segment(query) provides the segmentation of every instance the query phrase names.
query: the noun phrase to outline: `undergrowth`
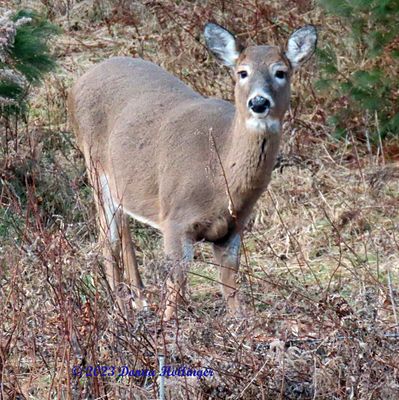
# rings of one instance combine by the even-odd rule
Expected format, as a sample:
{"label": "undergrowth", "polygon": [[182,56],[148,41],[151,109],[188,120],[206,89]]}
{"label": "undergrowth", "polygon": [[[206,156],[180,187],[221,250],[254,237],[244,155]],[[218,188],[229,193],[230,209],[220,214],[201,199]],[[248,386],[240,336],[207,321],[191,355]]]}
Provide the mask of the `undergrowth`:
{"label": "undergrowth", "polygon": [[[282,152],[269,189],[261,198],[246,231],[240,271],[240,290],[245,306],[245,318],[228,316],[219,289],[217,272],[208,245],[197,245],[194,264],[190,270],[190,292],[176,322],[164,324],[159,316],[163,301],[165,269],[161,238],[156,231],[132,221],[137,253],[150,304],[149,311],[139,313],[131,309],[122,314],[104,278],[101,244],[97,243],[95,212],[82,158],[66,119],[66,92],[74,80],[96,62],[114,55],[140,56],[158,63],[204,95],[232,99],[232,79],[228,70],[219,66],[205,50],[201,33],[205,21],[215,21],[235,32],[244,43],[284,43],[291,30],[310,22],[320,28],[320,48],[330,45],[340,52],[341,23],[310,1],[269,2],[208,0],[199,2],[166,0],[140,2],[100,0],[83,1],[23,1],[64,28],[53,48],[59,67],[31,96],[27,121],[13,126],[1,137],[0,284],[0,398],[141,399],[158,398],[158,379],[107,376],[73,377],[73,367],[95,365],[158,370],[158,356],[164,353],[167,365],[214,369],[213,378],[171,377],[166,379],[166,399],[398,399],[399,389],[398,264],[399,260],[398,223],[399,191],[396,140],[388,138],[368,144],[354,130],[338,140],[328,120],[342,105],[313,86],[320,77],[320,58],[312,61],[294,80],[292,106],[285,123]],[[365,129],[364,115],[358,115],[358,130]],[[346,54],[346,66],[355,62]],[[127,290],[123,301],[131,301]]]}

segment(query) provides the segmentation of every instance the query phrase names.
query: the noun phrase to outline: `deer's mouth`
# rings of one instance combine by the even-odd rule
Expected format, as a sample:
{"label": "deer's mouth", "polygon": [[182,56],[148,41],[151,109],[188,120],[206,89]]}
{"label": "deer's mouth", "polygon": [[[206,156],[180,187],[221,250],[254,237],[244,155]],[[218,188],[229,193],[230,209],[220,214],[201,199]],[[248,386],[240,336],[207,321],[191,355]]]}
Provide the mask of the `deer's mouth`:
{"label": "deer's mouth", "polygon": [[267,109],[260,113],[258,112],[253,112],[255,111],[251,110],[250,111],[251,118],[262,120],[268,117],[269,113],[270,113],[270,109]]}

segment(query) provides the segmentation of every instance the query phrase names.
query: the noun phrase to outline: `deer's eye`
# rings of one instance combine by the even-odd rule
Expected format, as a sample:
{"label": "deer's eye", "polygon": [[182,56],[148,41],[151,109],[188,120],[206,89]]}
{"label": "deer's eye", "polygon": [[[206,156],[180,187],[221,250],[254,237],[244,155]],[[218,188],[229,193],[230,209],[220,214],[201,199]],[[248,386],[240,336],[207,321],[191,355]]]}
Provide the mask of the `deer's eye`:
{"label": "deer's eye", "polygon": [[242,79],[243,79],[247,77],[248,76],[248,72],[244,70],[240,71],[237,72],[239,73],[237,73],[241,80]]}
{"label": "deer's eye", "polygon": [[285,71],[279,70],[277,72],[276,70],[275,76],[276,78],[281,79],[285,79],[287,74]]}

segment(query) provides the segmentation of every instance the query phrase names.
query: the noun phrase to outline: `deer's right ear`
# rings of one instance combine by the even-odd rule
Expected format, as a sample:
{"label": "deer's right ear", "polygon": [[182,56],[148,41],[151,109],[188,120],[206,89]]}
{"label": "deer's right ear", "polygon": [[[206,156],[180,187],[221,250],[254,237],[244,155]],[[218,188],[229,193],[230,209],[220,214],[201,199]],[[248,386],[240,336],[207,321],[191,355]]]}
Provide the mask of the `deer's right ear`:
{"label": "deer's right ear", "polygon": [[204,33],[206,45],[207,47],[216,57],[219,60],[225,65],[230,67],[234,67],[239,56],[243,48],[232,33],[220,26],[216,24],[212,23],[207,23],[205,26]]}

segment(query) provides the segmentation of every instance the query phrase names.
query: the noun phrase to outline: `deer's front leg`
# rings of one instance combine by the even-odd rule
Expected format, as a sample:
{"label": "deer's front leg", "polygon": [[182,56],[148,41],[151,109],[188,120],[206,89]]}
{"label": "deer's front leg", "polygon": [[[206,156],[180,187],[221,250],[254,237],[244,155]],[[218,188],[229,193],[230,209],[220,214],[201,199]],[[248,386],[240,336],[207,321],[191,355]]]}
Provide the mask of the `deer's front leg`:
{"label": "deer's front leg", "polygon": [[228,311],[234,314],[241,311],[240,303],[238,298],[237,289],[237,283],[236,281],[240,258],[240,248],[241,242],[239,234],[236,234],[224,242],[215,244],[213,246],[214,254],[216,261],[220,268],[220,279],[222,291],[225,299],[227,303]]}
{"label": "deer's front leg", "polygon": [[165,320],[169,320],[177,315],[177,306],[184,298],[187,279],[187,270],[193,258],[193,241],[173,225],[169,225],[164,232],[164,251],[167,258],[171,265],[171,269],[166,284],[167,288],[166,299],[166,307],[164,317]]}

